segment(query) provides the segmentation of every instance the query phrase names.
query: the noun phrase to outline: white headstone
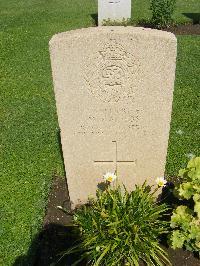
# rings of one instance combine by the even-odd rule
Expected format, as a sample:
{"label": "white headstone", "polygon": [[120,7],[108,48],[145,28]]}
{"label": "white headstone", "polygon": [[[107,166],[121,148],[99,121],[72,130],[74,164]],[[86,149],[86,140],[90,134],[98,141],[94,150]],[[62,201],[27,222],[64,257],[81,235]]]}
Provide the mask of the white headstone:
{"label": "white headstone", "polygon": [[98,0],[98,25],[103,25],[104,22],[108,20],[113,21],[121,22],[121,21],[125,20],[125,21],[131,18],[131,0]]}
{"label": "white headstone", "polygon": [[130,189],[134,189],[134,184],[141,184],[147,179],[150,184],[154,184],[156,177],[164,175],[166,157],[170,124],[175,72],[176,50],[176,37],[171,33],[148,29],[129,27],[99,27],[78,30],[62,33],[54,36],[50,42],[50,48],[54,85],[63,152],[70,198],[73,204],[86,201],[89,195],[95,195],[98,183],[103,181],[102,177],[104,173],[117,171],[118,178]]}

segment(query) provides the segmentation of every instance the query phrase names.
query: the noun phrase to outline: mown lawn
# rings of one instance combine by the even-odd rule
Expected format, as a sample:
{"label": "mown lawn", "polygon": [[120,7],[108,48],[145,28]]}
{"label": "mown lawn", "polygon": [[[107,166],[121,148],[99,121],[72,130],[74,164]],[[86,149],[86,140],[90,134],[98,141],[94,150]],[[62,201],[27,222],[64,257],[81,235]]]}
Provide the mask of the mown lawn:
{"label": "mown lawn", "polygon": [[169,144],[168,149],[168,155],[166,169],[167,174],[172,176],[177,173],[178,169],[186,164],[190,157],[194,156],[200,156],[200,35],[196,36],[178,36],[178,51],[176,75],[175,89],[174,94],[173,109],[171,127]]}
{"label": "mown lawn", "polygon": [[[97,14],[97,2],[93,0],[1,0],[0,5],[0,86],[1,99],[0,106],[1,161],[0,220],[0,265],[12,265],[19,256],[26,254],[33,238],[40,228],[44,214],[48,194],[53,174],[64,175],[63,165],[58,138],[58,127],[51,74],[48,46],[48,42],[52,35],[58,32],[84,27],[94,26],[94,21],[90,14]],[[180,166],[184,165],[190,153],[199,155],[199,124],[200,118],[199,93],[200,75],[199,71],[200,57],[200,36],[186,36],[178,38],[178,53],[177,70],[172,122],[172,126],[168,156],[167,173],[171,175],[175,174]],[[175,16],[176,21],[182,23],[190,20],[181,13],[192,13],[198,11],[200,4],[195,0],[185,1],[178,0]],[[133,6],[133,15],[135,21],[148,18],[148,1],[135,0]],[[31,265],[31,261],[24,265]]]}
{"label": "mown lawn", "polygon": [[[174,15],[173,17],[176,24],[183,23],[187,23],[193,21],[192,17],[193,18],[196,19],[196,16],[199,16],[200,10],[200,2],[197,0],[176,0],[175,10]],[[132,12],[133,20],[135,21],[146,20],[150,18],[151,14],[149,10],[150,0],[134,0],[136,1],[132,1]]]}

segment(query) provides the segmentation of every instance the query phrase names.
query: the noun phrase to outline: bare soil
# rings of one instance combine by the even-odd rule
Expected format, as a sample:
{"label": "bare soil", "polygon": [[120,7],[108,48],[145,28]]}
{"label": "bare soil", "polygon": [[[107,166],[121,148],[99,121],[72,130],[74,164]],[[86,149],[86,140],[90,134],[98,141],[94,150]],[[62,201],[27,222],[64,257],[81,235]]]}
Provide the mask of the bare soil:
{"label": "bare soil", "polygon": [[[189,24],[179,25],[171,26],[167,28],[163,28],[159,30],[161,30],[171,32],[175,34],[176,35],[200,35],[200,25],[199,23],[195,24],[191,24],[191,23]],[[147,23],[144,22],[144,23],[139,24],[138,27],[150,28],[154,28],[151,24]]]}
{"label": "bare soil", "polygon": [[186,25],[181,25],[172,27],[165,29],[164,30],[174,33],[176,35],[200,35],[200,24],[188,24]]}

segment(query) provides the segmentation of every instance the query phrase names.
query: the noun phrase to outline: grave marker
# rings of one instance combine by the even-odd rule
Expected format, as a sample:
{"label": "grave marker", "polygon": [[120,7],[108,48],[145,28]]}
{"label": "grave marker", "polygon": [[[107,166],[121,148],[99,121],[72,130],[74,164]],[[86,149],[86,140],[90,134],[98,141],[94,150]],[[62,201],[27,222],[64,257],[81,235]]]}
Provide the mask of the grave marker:
{"label": "grave marker", "polygon": [[58,118],[61,131],[61,139],[70,198],[73,204],[84,203],[91,194],[95,195],[98,184],[103,181],[102,176],[107,172],[112,172],[116,171],[120,181],[124,183],[128,189],[133,189],[135,184],[141,184],[147,179],[150,184],[154,184],[156,177],[164,175],[166,157],[170,124],[175,72],[176,50],[176,37],[171,33],[148,29],[129,27],[97,27],[71,31],[55,35],[50,42],[50,51]]}
{"label": "grave marker", "polygon": [[98,0],[98,25],[103,25],[104,22],[108,20],[113,21],[122,22],[124,18],[125,21],[131,18],[131,0]]}

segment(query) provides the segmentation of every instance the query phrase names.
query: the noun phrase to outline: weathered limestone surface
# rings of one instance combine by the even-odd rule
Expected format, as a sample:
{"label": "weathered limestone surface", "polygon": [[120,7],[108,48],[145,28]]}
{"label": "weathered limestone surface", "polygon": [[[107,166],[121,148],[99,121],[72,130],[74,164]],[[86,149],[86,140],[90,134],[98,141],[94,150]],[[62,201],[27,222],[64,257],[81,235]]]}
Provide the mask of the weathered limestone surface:
{"label": "weathered limestone surface", "polygon": [[120,22],[131,18],[131,0],[98,0],[98,25],[102,25],[104,22],[105,21],[109,19],[112,21],[116,21]]}
{"label": "weathered limestone surface", "polygon": [[61,133],[61,139],[70,198],[73,204],[86,201],[89,194],[94,196],[98,183],[102,183],[102,176],[105,172],[117,170],[118,177],[129,189],[133,188],[135,183],[142,184],[146,178],[150,184],[154,183],[155,177],[164,175],[169,132],[175,73],[176,49],[176,39],[173,34],[156,30],[130,27],[99,27],[71,31],[58,34],[53,37],[50,42],[50,50],[55,93],[58,117]]}

